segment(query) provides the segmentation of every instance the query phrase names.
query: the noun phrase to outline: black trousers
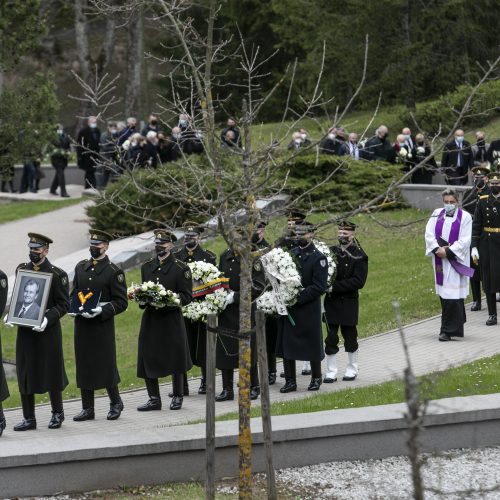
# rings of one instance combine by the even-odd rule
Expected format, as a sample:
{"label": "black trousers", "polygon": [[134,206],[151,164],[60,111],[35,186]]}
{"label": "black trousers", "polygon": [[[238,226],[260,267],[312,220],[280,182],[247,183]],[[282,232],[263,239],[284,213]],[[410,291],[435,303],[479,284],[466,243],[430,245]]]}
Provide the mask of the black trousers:
{"label": "black trousers", "polygon": [[2,402],[0,402],[0,420],[3,420],[5,418],[4,415]]}
{"label": "black trousers", "polygon": [[[290,360],[284,359],[283,361],[284,365],[285,377],[286,380],[296,380],[296,360]],[[311,367],[311,378],[321,378],[321,361],[310,361]]]}
{"label": "black trousers", "polygon": [[[82,405],[83,409],[94,408],[95,395],[94,390],[90,389],[81,389]],[[109,388],[106,388],[108,395],[111,404],[116,404],[120,403],[121,399],[118,388],[118,386],[114,386]]]}
{"label": "black trousers", "polygon": [[92,166],[85,169],[84,185],[85,189],[90,188],[95,188],[96,186],[95,167]]}
{"label": "black trousers", "polygon": [[496,294],[494,293],[486,293],[486,298],[488,310],[488,314],[491,315],[497,315],[497,311]]}
{"label": "black trousers", "polygon": [[160,399],[160,392],[158,379],[154,379],[146,378],[145,381],[146,386],[148,394],[150,398]]}
{"label": "black trousers", "polygon": [[357,327],[354,325],[347,325],[329,324],[327,329],[328,333],[325,342],[325,352],[327,355],[336,354],[339,352],[339,340],[338,331],[340,329],[344,342],[345,351],[352,353],[358,351],[358,336]]}
{"label": "black trousers", "polygon": [[464,303],[464,299],[444,299],[440,297],[442,312],[441,326],[440,333],[450,336],[463,337],[464,335],[464,325],[466,321],[466,316]]}
{"label": "black trousers", "polygon": [[[23,412],[24,419],[35,418],[35,398],[34,394],[21,394],[21,400]],[[62,391],[50,391],[49,396],[53,413],[62,413],[63,411]]]}
{"label": "black trousers", "polygon": [[65,175],[64,171],[67,166],[59,165],[53,165],[56,172],[53,181],[51,185],[50,192],[55,193],[59,186],[61,195],[66,194],[66,190]]}

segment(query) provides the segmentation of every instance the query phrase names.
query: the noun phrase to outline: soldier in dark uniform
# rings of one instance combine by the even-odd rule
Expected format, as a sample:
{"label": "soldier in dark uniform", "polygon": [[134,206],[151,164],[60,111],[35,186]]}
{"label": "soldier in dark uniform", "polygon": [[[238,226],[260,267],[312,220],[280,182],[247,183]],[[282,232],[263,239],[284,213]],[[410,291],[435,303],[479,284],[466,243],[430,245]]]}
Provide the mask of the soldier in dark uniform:
{"label": "soldier in dark uniform", "polygon": [[[192,365],[184,320],[180,306],[170,306],[158,308],[148,304],[139,306],[145,309],[142,318],[138,342],[138,364],[137,373],[138,377],[145,379],[149,399],[144,405],[137,407],[138,411],[161,410],[161,401],[158,378],[172,375],[173,396],[170,406],[171,411],[181,409],[183,401],[183,382],[184,374],[191,369]],[[150,281],[157,282],[164,286],[166,290],[170,290],[178,294],[181,302],[181,306],[189,304],[192,300],[192,281],[191,272],[188,266],[175,258],[171,252],[174,243],[177,239],[174,234],[165,230],[155,230],[155,249],[157,256],[143,264],[141,268],[141,278],[142,282]]]}
{"label": "soldier in dark uniform", "polygon": [[128,303],[125,275],[121,269],[110,261],[106,253],[113,236],[103,231],[90,229],[90,250],[91,258],[83,260],[76,265],[73,286],[73,294],[90,291],[100,294],[99,302],[96,307],[75,317],[74,332],[77,387],[81,389],[82,401],[82,411],[72,419],[76,421],[94,420],[95,416],[94,407],[94,391],[106,388],[110,401],[110,410],[107,416],[108,421],[119,419],[124,406],[117,387],[120,381],[116,360],[116,350],[114,317],[127,309]]}
{"label": "soldier in dark uniform", "polygon": [[[204,231],[204,227],[191,223],[185,223],[184,247],[173,255],[175,258],[186,263],[201,261],[216,265],[216,256],[213,252],[203,249],[200,244],[201,239],[201,235]],[[206,323],[201,321],[195,322],[185,318],[186,330],[190,348],[191,357],[193,364],[201,368],[202,376],[201,383],[198,392],[200,394],[206,394]],[[189,395],[189,389],[186,372],[184,375],[184,396]]]}
{"label": "soldier in dark uniform", "polygon": [[328,265],[326,257],[316,249],[312,241],[314,233],[314,225],[304,220],[301,224],[295,224],[295,230],[297,241],[297,245],[292,251],[298,261],[298,269],[301,275],[303,290],[299,293],[296,304],[288,308],[289,316],[279,316],[278,323],[277,355],[284,359],[285,376],[286,382],[279,392],[286,393],[297,390],[295,366],[296,360],[302,360],[309,361],[311,365],[311,380],[308,390],[314,391],[319,389],[322,381],[321,376],[321,362],[324,357],[321,315],[321,295],[325,293],[328,285]]}
{"label": "soldier in dark uniform", "polygon": [[[240,323],[239,319],[240,287],[240,257],[230,248],[221,254],[219,261],[219,268],[229,280],[229,299],[225,308],[218,318],[218,326],[238,333]],[[219,401],[234,400],[234,369],[238,368],[239,362],[239,339],[220,334],[217,338],[216,349],[216,367],[221,370],[223,386],[223,390],[215,399]],[[254,259],[252,269],[252,329],[254,325],[255,301],[265,288],[265,276],[260,260]],[[257,360],[254,335],[252,335],[251,342],[252,357],[251,362],[251,387],[250,396],[252,400],[257,399],[260,393],[257,365]]]}
{"label": "soldier in dark uniform", "polygon": [[53,243],[50,238],[36,233],[29,233],[29,254],[30,262],[19,265],[16,271],[25,270],[52,274],[52,280],[48,296],[44,318],[40,327],[31,327],[19,326],[17,331],[16,352],[16,360],[17,376],[23,411],[24,420],[13,428],[16,432],[36,429],[37,424],[35,416],[35,394],[49,393],[52,409],[52,417],[49,424],[49,429],[60,428],[64,419],[62,392],[68,383],[64,365],[61,324],[60,320],[67,312],[69,305],[68,277],[64,271],[52,265],[47,258],[49,250],[49,245]]}
{"label": "soldier in dark uniform", "polygon": [[298,243],[295,237],[294,228],[295,225],[304,221],[306,217],[303,213],[295,210],[292,210],[287,215],[287,227],[283,235],[275,242],[274,246],[290,250]]}
{"label": "soldier in dark uniform", "polygon": [[496,325],[497,321],[496,293],[500,292],[500,262],[498,258],[500,251],[500,173],[490,173],[489,178],[490,193],[480,196],[474,215],[472,228],[471,257],[480,264],[482,280],[487,302],[489,316],[486,322],[487,326]]}
{"label": "soldier in dark uniform", "polygon": [[[5,400],[9,397],[9,392],[6,379],[2,361],[2,357],[1,336],[0,338],[0,436],[1,436],[6,426],[6,420],[3,412],[2,403]],[[8,280],[6,274],[0,270],[0,315],[5,311],[8,293]]]}
{"label": "soldier in dark uniform", "polygon": [[[480,197],[489,194],[488,177],[489,173],[489,169],[486,164],[472,168],[473,176],[474,186],[464,193],[462,204],[463,209],[470,213],[473,218],[474,216],[475,210]],[[474,274],[470,280],[473,302],[471,307],[471,311],[477,311],[481,310],[481,276],[480,267],[471,256],[470,262],[470,266],[475,269]]]}
{"label": "soldier in dark uniform", "polygon": [[328,333],[325,343],[325,350],[327,361],[327,368],[324,383],[334,383],[337,379],[337,369],[336,356],[339,351],[339,328],[344,339],[344,347],[348,355],[348,362],[343,380],[351,381],[356,379],[358,371],[358,354],[357,329],[359,310],[359,290],[364,287],[368,272],[368,257],[355,238],[356,225],[351,222],[343,221],[338,224],[338,236],[339,244],[331,247],[332,253],[336,256],[337,264],[337,273],[330,292],[325,296],[324,305]]}

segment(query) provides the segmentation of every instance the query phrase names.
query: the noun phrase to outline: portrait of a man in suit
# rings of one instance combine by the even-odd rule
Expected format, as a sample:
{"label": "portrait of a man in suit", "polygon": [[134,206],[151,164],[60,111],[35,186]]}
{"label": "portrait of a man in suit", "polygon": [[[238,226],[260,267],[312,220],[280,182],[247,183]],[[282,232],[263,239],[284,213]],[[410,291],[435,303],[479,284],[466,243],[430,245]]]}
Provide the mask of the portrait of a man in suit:
{"label": "portrait of a man in suit", "polygon": [[40,293],[40,283],[34,279],[28,279],[24,285],[22,296],[22,301],[17,301],[15,310],[14,317],[37,320],[40,314],[40,306],[38,302]]}

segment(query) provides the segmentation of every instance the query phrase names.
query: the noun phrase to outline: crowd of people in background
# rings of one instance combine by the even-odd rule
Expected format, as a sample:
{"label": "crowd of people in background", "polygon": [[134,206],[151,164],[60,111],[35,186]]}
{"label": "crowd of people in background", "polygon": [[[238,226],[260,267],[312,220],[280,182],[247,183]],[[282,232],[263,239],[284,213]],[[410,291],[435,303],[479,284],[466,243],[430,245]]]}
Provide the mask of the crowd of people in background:
{"label": "crowd of people in background", "polygon": [[[109,122],[104,130],[100,130],[96,116],[89,116],[85,125],[78,133],[75,141],[65,132],[62,125],[57,125],[53,142],[46,151],[55,170],[54,178],[49,190],[52,194],[67,197],[64,171],[68,164],[72,146],[74,141],[78,168],[84,170],[84,188],[103,188],[122,174],[125,169],[156,168],[160,165],[178,160],[183,156],[203,153],[204,149],[202,132],[193,126],[189,114],[180,114],[176,125],[169,129],[161,124],[157,115],[151,113],[141,130],[136,117],[130,117],[125,121]],[[301,127],[293,133],[287,150],[300,152],[319,149],[322,154],[351,158],[360,161],[383,161],[393,164],[401,164],[402,172],[411,172],[407,181],[416,184],[432,184],[434,175],[440,172],[446,185],[465,185],[469,183],[469,173],[474,166],[497,163],[500,152],[500,139],[487,144],[484,132],[476,132],[476,141],[472,144],[464,139],[464,131],[460,129],[454,131],[452,140],[443,146],[441,164],[437,163],[430,143],[422,133],[413,134],[409,127],[404,127],[395,137],[394,143],[389,138],[388,126],[380,125],[373,136],[362,140],[356,132],[348,132],[342,127],[333,126],[319,143],[312,141],[306,129]],[[19,192],[37,192],[44,173],[40,167],[41,159],[28,154],[24,160]],[[225,127],[220,134],[220,148],[237,150],[244,148],[241,132],[235,120],[229,117]],[[9,180],[2,179],[1,190],[15,192],[12,171]]]}

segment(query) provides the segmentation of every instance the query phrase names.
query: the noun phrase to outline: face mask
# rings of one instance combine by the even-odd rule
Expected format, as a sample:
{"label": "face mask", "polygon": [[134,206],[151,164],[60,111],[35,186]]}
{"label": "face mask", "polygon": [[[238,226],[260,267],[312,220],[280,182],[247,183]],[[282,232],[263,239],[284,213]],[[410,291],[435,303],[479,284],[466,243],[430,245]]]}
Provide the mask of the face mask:
{"label": "face mask", "polygon": [[411,139],[411,135],[409,134],[405,134],[405,138],[406,140],[410,140]]}
{"label": "face mask", "polygon": [[328,136],[329,139],[334,140],[335,138],[335,134],[331,133],[329,133]]}
{"label": "face mask", "polygon": [[500,194],[500,186],[491,186],[491,192],[493,195],[497,195]]}
{"label": "face mask", "polygon": [[34,264],[37,264],[42,258],[41,254],[31,251],[29,253],[29,257],[30,261]]}
{"label": "face mask", "polygon": [[345,246],[349,244],[349,238],[345,236],[339,236],[338,239],[340,245]]}
{"label": "face mask", "polygon": [[95,259],[97,259],[101,254],[101,249],[98,247],[94,246],[90,246],[89,250],[92,258]]}
{"label": "face mask", "polygon": [[303,133],[301,135],[302,139],[304,139],[305,140],[307,136],[307,134]]}
{"label": "face mask", "polygon": [[136,141],[132,141],[131,144],[132,148],[133,147],[137,146],[138,143]]}
{"label": "face mask", "polygon": [[474,182],[477,188],[481,189],[484,188],[485,184],[485,181],[482,179],[475,179]]}
{"label": "face mask", "polygon": [[160,245],[156,245],[155,248],[156,255],[160,257],[165,256],[167,253],[167,249]]}
{"label": "face mask", "polygon": [[459,143],[462,143],[464,141],[464,137],[462,136],[458,136],[460,137],[456,137],[456,141]]}
{"label": "face mask", "polygon": [[130,125],[129,126],[130,129],[135,129],[136,127],[136,125],[134,124]]}
{"label": "face mask", "polygon": [[179,126],[184,127],[186,127],[188,123],[187,120],[183,120],[185,119],[179,121]]}
{"label": "face mask", "polygon": [[57,134],[62,135],[63,134],[63,130],[62,129],[58,129],[57,132]]}
{"label": "face mask", "polygon": [[423,141],[419,141],[418,140],[417,145],[422,146],[424,145],[424,142]]}
{"label": "face mask", "polygon": [[302,141],[300,140],[302,139],[295,139],[294,142],[296,145],[300,145]]}
{"label": "face mask", "polygon": [[150,124],[153,126],[156,126],[157,124],[157,120],[151,120]]}
{"label": "face mask", "polygon": [[388,136],[388,134],[382,134],[381,137],[382,140],[385,140]]}
{"label": "face mask", "polygon": [[191,249],[195,248],[197,244],[198,243],[194,240],[186,240],[185,244],[186,248]]}
{"label": "face mask", "polygon": [[92,123],[88,126],[90,126],[90,128],[94,129],[98,126],[97,125],[96,123]]}
{"label": "face mask", "polygon": [[449,215],[453,214],[456,208],[457,207],[453,204],[444,204],[444,208],[447,215]]}
{"label": "face mask", "polygon": [[298,241],[298,245],[302,248],[306,247],[308,245],[309,241],[303,238],[300,238]]}
{"label": "face mask", "polygon": [[117,130],[115,129],[111,129],[110,132],[111,135],[114,136],[117,134]]}

